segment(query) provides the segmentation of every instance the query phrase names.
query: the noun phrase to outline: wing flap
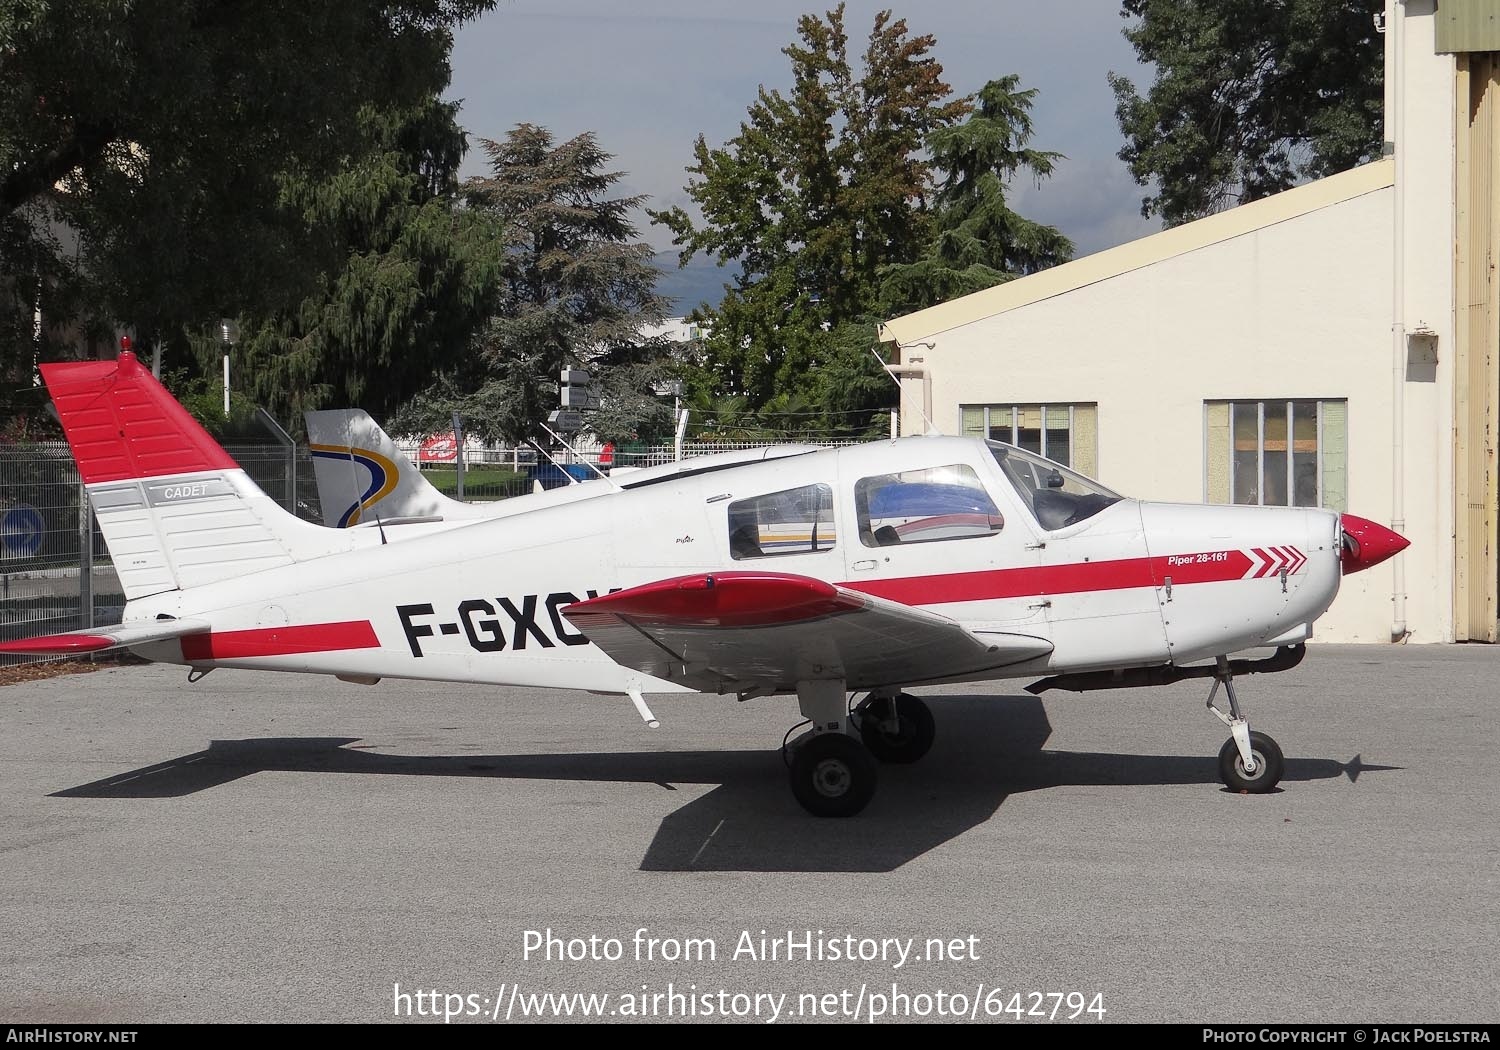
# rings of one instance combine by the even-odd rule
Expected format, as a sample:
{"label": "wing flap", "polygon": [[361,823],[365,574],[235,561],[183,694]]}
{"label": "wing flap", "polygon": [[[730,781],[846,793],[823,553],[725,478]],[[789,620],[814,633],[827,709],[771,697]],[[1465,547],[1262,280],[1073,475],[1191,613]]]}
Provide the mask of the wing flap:
{"label": "wing flap", "polygon": [[98,652],[161,641],[210,630],[210,625],[204,621],[184,619],[175,619],[139,624],[125,624],[88,631],[42,636],[0,643],[0,654],[33,655],[75,655]]}
{"label": "wing flap", "polygon": [[758,572],[729,572],[670,578],[566,606],[561,612],[583,633],[620,665],[696,689],[712,692],[790,691],[798,681],[843,678],[850,690],[959,677],[1043,657],[1053,648],[1048,641],[1023,635],[974,634],[950,618],[799,575]]}

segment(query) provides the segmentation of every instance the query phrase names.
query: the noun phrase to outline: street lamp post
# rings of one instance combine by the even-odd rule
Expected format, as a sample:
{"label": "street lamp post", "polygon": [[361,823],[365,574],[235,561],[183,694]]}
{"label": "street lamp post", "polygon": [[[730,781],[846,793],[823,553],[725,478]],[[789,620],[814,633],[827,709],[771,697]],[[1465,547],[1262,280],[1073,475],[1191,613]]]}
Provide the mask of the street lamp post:
{"label": "street lamp post", "polygon": [[230,357],[232,349],[237,340],[238,332],[237,325],[233,320],[223,319],[220,325],[220,333],[223,350],[223,409],[226,420],[230,414]]}

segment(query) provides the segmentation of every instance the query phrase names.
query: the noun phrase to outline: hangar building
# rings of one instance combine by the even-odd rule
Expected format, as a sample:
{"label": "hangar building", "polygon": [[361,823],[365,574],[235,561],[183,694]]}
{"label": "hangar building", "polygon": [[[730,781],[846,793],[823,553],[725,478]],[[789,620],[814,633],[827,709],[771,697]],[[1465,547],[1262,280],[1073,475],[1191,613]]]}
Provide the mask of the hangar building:
{"label": "hangar building", "polygon": [[887,321],[881,328],[902,386],[901,431],[982,434],[1013,441],[1074,466],[1127,495],[1167,500],[1328,506],[1393,526],[1413,541],[1403,556],[1349,579],[1334,606],[1316,626],[1317,640],[1347,642],[1497,640],[1497,403],[1500,393],[1500,5],[1490,0],[1391,0],[1386,11],[1386,156],[1376,162],[968,296]]}

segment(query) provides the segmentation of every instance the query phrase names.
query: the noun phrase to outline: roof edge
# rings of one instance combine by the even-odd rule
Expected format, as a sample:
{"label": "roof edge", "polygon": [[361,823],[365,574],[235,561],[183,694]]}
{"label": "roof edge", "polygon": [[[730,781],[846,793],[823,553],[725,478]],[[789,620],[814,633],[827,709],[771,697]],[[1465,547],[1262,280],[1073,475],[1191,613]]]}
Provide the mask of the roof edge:
{"label": "roof edge", "polygon": [[880,327],[880,339],[908,343],[931,337],[978,320],[1024,306],[1315,212],[1394,185],[1394,159],[1388,157],[1105,250],[1046,270],[883,322]]}

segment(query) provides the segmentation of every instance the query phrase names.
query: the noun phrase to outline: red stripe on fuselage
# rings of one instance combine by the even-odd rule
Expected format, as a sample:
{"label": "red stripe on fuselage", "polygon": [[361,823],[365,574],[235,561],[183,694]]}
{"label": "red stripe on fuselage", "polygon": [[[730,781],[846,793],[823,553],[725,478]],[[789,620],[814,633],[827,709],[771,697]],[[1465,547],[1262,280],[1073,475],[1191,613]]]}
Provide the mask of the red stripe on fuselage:
{"label": "red stripe on fuselage", "polygon": [[380,644],[370,621],[350,621],[337,623],[278,627],[189,635],[181,639],[183,658],[188,661],[202,661],[275,656],[357,649],[379,648]]}
{"label": "red stripe on fuselage", "polygon": [[911,605],[925,605],[1151,587],[1170,576],[1174,585],[1240,580],[1253,563],[1241,550],[1229,551],[1006,569],[871,581],[865,580],[842,582],[842,587]]}

